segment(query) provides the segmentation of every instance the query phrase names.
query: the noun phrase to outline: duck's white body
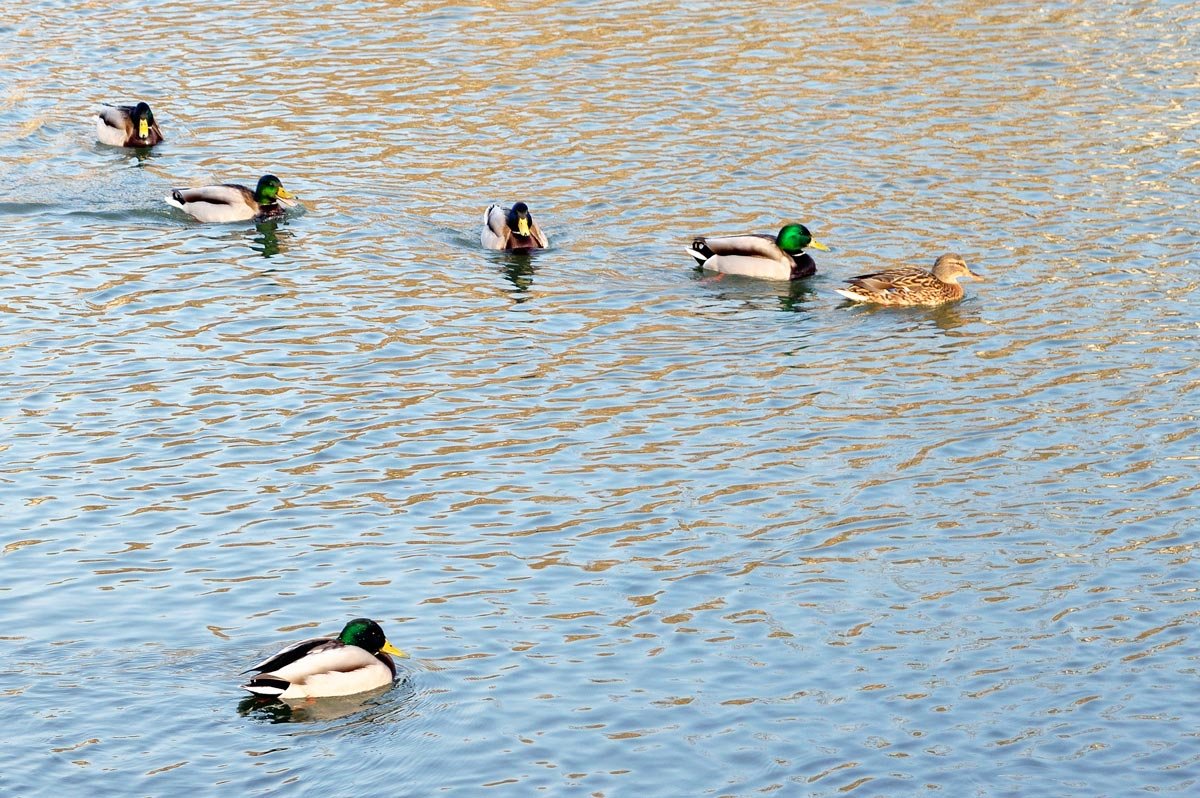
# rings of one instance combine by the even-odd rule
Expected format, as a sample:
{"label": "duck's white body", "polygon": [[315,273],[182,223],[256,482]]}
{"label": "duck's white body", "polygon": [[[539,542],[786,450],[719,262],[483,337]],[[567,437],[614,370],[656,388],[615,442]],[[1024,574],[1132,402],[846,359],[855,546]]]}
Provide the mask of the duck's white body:
{"label": "duck's white body", "polygon": [[716,236],[696,236],[687,251],[702,269],[725,274],[780,281],[803,279],[816,273],[815,260],[802,250],[807,246],[825,250],[826,246],[814,240],[806,227],[793,223],[784,226],[776,236],[761,234],[747,234]]}
{"label": "duck's white body", "polygon": [[387,654],[381,653],[375,655],[357,646],[344,644],[333,638],[315,638],[294,644],[249,669],[261,672],[245,685],[246,689],[255,694],[286,699],[351,695],[390,684],[395,678],[395,664]]}
{"label": "duck's white body", "polygon": [[770,236],[751,234],[700,238],[713,254],[709,255],[693,246],[687,251],[703,269],[726,274],[773,280],[790,280],[797,264],[792,257],[782,251]]}
{"label": "duck's white body", "polygon": [[192,188],[175,189],[164,199],[167,204],[180,209],[199,221],[211,223],[223,223],[283,215],[283,208],[293,207],[296,203],[281,189],[273,201],[263,204],[257,201],[255,191],[238,184],[222,184]]}
{"label": "duck's white body", "polygon": [[357,618],[347,623],[338,636],[312,638],[292,644],[247,670],[259,672],[242,687],[257,695],[284,699],[329,697],[351,695],[389,685],[396,677],[396,665],[388,654],[403,658],[409,656],[389,643],[378,623],[368,618]]}

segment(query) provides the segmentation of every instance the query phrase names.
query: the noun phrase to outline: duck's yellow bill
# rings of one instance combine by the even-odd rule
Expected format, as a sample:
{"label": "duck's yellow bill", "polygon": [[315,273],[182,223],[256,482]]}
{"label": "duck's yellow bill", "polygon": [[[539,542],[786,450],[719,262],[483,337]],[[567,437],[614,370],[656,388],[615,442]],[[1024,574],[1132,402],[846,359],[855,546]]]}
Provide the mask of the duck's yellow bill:
{"label": "duck's yellow bill", "polygon": [[146,119],[141,119],[138,123],[138,135],[140,138],[144,138],[148,137],[148,123]]}
{"label": "duck's yellow bill", "polygon": [[407,653],[395,647],[385,640],[384,646],[379,651],[399,657],[404,658],[410,657]]}
{"label": "duck's yellow bill", "polygon": [[524,218],[518,220],[518,234],[526,237],[530,235],[530,227],[528,219]]}
{"label": "duck's yellow bill", "polygon": [[292,199],[293,195],[281,186],[277,191],[277,197],[281,197],[285,199]]}
{"label": "duck's yellow bill", "polygon": [[809,246],[824,251],[829,251],[828,247],[814,239],[809,241]]}

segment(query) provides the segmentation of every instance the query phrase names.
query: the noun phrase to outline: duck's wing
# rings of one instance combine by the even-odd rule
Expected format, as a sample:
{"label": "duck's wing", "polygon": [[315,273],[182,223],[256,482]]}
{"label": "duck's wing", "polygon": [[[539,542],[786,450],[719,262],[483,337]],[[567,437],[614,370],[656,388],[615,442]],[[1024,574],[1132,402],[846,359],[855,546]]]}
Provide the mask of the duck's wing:
{"label": "duck's wing", "polygon": [[778,247],[773,237],[761,234],[742,234],[723,236],[704,236],[696,238],[692,245],[693,257],[703,250],[697,249],[697,243],[702,243],[712,254],[736,256],[758,257],[791,262],[791,258]]}
{"label": "duck's wing", "polygon": [[903,268],[862,275],[849,279],[845,289],[836,289],[839,294],[856,301],[901,305],[933,304],[955,298],[933,275],[918,268]]}
{"label": "duck's wing", "polygon": [[536,244],[540,248],[548,248],[548,238],[531,216],[530,219],[530,237]]}
{"label": "duck's wing", "polygon": [[165,199],[166,203],[180,209],[199,221],[209,223],[223,223],[247,220],[263,215],[269,215],[274,212],[283,213],[276,205],[260,207],[254,198],[253,192],[243,186],[231,185],[219,185],[184,189],[174,189]]}
{"label": "duck's wing", "polygon": [[[293,683],[301,683],[314,676],[348,673],[379,666],[382,659],[355,645],[346,645],[334,640],[328,644],[317,646],[308,650],[304,655],[286,664],[272,669],[269,673]],[[394,672],[394,666],[389,659],[386,663],[389,669]]]}
{"label": "duck's wing", "polygon": [[96,115],[106,126],[122,132],[128,134],[133,132],[133,123],[132,119],[135,108],[131,106],[104,106]]}
{"label": "duck's wing", "polygon": [[508,229],[506,219],[507,211],[497,204],[491,204],[485,211],[481,233],[481,244],[488,249],[506,249],[510,233]]}
{"label": "duck's wing", "polygon": [[316,650],[331,644],[342,645],[333,637],[320,637],[303,640],[288,646],[243,672],[248,673],[252,671],[263,672],[273,672],[286,667],[309,655],[313,654]]}
{"label": "duck's wing", "polygon": [[256,205],[253,191],[244,186],[233,184],[224,184],[194,188],[174,189],[171,196],[178,202],[185,204],[198,203],[233,206],[244,205]]}
{"label": "duck's wing", "polygon": [[103,143],[115,146],[125,146],[134,133],[134,126],[131,116],[132,108],[127,107],[105,106],[96,115],[96,129],[97,138]]}
{"label": "duck's wing", "polygon": [[902,293],[911,291],[927,282],[930,277],[928,273],[916,268],[907,268],[889,270],[857,276],[846,281],[851,285],[872,292],[889,292]]}

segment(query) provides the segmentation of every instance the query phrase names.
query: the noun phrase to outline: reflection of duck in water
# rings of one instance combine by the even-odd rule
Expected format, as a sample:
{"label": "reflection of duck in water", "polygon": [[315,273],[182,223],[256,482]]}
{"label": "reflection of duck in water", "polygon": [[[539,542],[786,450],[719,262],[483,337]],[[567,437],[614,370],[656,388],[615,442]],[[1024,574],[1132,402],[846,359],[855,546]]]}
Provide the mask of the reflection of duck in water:
{"label": "reflection of duck in water", "polygon": [[[518,292],[523,294],[529,291],[532,286],[536,267],[527,251],[517,250],[504,255],[503,274]],[[522,298],[517,298],[518,302],[525,300]]]}
{"label": "reflection of duck in water", "polygon": [[280,253],[281,249],[279,238],[279,216],[255,221],[255,230],[259,235],[252,240],[252,246],[259,251],[264,258],[269,258]]}
{"label": "reflection of duck in water", "polygon": [[969,269],[961,256],[954,254],[946,254],[939,257],[930,272],[916,267],[906,267],[857,276],[847,281],[849,286],[843,289],[835,289],[838,293],[856,302],[906,306],[919,305],[935,305],[958,300],[964,296],[964,289],[957,281],[963,277],[981,280],[985,278]]}
{"label": "reflection of duck in water", "polygon": [[481,243],[485,248],[498,250],[531,249],[542,249],[548,247],[548,239],[534,220],[526,203],[518,202],[506,209],[494,204],[489,206],[485,212],[481,234]]}
{"label": "reflection of duck in water", "polygon": [[96,115],[97,137],[102,143],[114,146],[129,147],[151,147],[164,140],[149,105],[143,101],[133,106],[106,106]]}
{"label": "reflection of duck in water", "polygon": [[399,657],[409,656],[387,641],[378,623],[365,617],[348,622],[337,637],[318,637],[294,643],[249,669],[258,672],[243,687],[256,695],[287,699],[352,695],[391,684],[396,675],[396,667],[389,654]]}
{"label": "reflection of duck in water", "polygon": [[775,280],[795,280],[812,276],[816,271],[815,260],[802,250],[810,246],[825,251],[829,248],[815,240],[804,224],[785,224],[774,238],[765,234],[749,234],[722,236],[701,236],[694,239],[688,251],[701,268],[720,273]]}
{"label": "reflection of duck in water", "polygon": [[296,204],[275,175],[262,175],[253,191],[243,185],[227,184],[173,190],[164,200],[169,204],[182,210],[201,222],[227,222],[276,217],[282,215],[285,207],[290,207]]}

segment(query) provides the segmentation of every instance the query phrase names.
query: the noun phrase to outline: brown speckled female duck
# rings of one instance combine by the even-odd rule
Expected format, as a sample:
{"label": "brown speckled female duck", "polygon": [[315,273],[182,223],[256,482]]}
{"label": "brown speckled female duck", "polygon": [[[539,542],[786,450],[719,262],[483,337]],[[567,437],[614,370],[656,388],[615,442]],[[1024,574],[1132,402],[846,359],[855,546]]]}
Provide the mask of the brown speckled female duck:
{"label": "brown speckled female duck", "polygon": [[938,258],[930,272],[916,267],[899,268],[855,277],[848,280],[848,288],[835,289],[841,295],[855,302],[908,306],[919,305],[936,305],[961,299],[965,293],[958,280],[965,277],[980,280],[986,279],[969,269],[962,257],[956,254],[945,254]]}

